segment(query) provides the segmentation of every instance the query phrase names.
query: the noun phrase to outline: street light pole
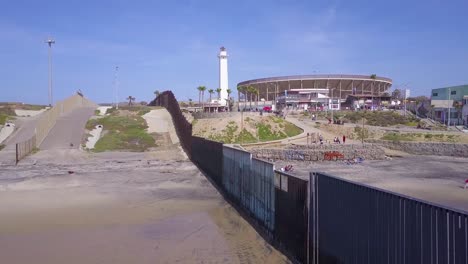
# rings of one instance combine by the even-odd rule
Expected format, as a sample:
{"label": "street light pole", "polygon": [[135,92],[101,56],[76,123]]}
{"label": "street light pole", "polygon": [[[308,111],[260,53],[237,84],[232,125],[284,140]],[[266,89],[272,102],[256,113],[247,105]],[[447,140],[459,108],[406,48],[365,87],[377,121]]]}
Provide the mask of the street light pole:
{"label": "street light pole", "polygon": [[51,56],[52,56],[51,52],[52,44],[55,44],[55,40],[50,37],[44,42],[47,43],[49,47],[48,52],[48,63],[49,79],[48,96],[49,102],[49,106],[51,106],[51,108],[53,103],[52,88],[52,73]]}
{"label": "street light pole", "polygon": [[331,107],[332,105],[331,110],[331,116],[332,124],[334,123],[333,120],[334,122],[333,116],[334,118],[333,111],[334,113],[333,109],[334,111],[333,106],[333,88],[331,91]]}
{"label": "street light pole", "polygon": [[119,67],[117,65],[115,68],[114,85],[115,101],[115,106],[117,110],[119,109],[119,105],[118,90],[118,71]]}
{"label": "street light pole", "polygon": [[447,127],[451,126],[450,125],[450,110],[451,110],[450,106],[450,102],[451,88],[448,88],[448,120]]}

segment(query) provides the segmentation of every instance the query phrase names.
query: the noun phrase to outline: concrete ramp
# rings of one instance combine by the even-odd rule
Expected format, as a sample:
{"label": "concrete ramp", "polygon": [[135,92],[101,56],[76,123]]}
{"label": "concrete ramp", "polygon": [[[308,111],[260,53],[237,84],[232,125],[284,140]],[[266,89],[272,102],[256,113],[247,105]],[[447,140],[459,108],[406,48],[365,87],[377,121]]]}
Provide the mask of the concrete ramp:
{"label": "concrete ramp", "polygon": [[85,126],[89,118],[94,115],[95,107],[84,107],[75,109],[63,115],[58,118],[55,124],[39,147],[41,150],[64,149],[78,149],[81,143],[81,140],[84,133]]}
{"label": "concrete ramp", "polygon": [[148,126],[147,133],[169,133],[172,144],[176,144],[180,142],[176,132],[170,113],[165,109],[155,109],[142,116],[146,121]]}

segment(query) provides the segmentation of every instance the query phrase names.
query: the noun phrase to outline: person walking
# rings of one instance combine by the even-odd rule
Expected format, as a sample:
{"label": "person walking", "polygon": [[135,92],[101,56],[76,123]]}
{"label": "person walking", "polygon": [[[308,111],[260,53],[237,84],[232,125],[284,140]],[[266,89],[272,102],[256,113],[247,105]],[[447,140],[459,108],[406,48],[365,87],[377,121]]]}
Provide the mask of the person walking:
{"label": "person walking", "polygon": [[345,143],[346,137],[347,136],[343,135],[342,139],[343,145]]}
{"label": "person walking", "polygon": [[464,189],[468,188],[468,178],[467,180],[466,178],[465,183]]}

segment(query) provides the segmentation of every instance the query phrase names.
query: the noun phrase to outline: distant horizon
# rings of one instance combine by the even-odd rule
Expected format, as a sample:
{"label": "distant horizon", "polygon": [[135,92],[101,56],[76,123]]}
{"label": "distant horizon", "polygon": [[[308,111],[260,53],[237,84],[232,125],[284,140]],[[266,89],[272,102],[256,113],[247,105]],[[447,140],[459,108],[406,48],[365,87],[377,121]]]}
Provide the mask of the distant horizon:
{"label": "distant horizon", "polygon": [[468,1],[456,0],[449,3],[427,2],[423,4],[398,0],[382,3],[360,0],[349,2],[340,0],[326,1],[254,1],[241,0],[235,2],[186,0],[174,2],[146,1],[135,3],[99,1],[84,1],[68,3],[57,1],[45,5],[40,2],[27,0],[20,3],[13,1],[3,3],[0,25],[1,88],[3,92],[0,101],[18,101],[37,104],[48,104],[48,47],[45,41],[49,36],[56,41],[52,44],[53,92],[54,101],[68,97],[80,89],[92,100],[97,102],[114,101],[115,66],[119,67],[117,76],[119,93],[122,97],[131,95],[142,101],[149,101],[155,91],[172,90],[179,100],[198,99],[197,86],[203,85],[214,90],[219,86],[217,53],[222,45],[228,52],[229,86],[236,98],[236,84],[246,80],[278,76],[310,74],[351,74],[384,76],[393,79],[393,88],[410,89],[412,95],[430,95],[431,89],[468,84],[468,52],[466,48],[468,37],[461,29],[468,27],[465,11],[468,10]]}

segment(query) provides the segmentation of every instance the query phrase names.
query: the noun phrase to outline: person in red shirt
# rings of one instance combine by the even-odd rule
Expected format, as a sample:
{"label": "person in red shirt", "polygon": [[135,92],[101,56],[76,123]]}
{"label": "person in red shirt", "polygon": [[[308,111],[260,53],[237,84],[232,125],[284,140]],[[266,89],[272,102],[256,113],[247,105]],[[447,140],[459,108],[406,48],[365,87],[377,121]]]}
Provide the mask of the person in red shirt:
{"label": "person in red shirt", "polygon": [[467,180],[466,178],[465,183],[464,189],[468,188],[468,178]]}

